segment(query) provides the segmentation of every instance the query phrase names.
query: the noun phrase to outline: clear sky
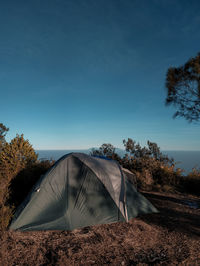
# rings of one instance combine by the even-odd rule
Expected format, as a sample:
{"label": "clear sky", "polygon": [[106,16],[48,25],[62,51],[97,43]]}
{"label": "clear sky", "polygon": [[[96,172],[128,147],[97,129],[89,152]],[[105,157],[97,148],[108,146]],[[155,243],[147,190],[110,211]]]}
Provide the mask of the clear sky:
{"label": "clear sky", "polygon": [[155,142],[164,150],[200,150],[200,124],[190,124],[182,118],[173,119],[174,108],[165,106],[166,91],[165,86],[165,78],[167,70],[170,66],[180,66],[200,51],[200,0],[61,0],[10,0],[0,2],[0,122],[10,128],[7,140],[15,137],[16,133],[23,134],[28,139],[35,149],[78,149],[98,146],[104,143],[111,143],[117,147],[123,147],[122,140],[129,137],[145,145],[147,140]]}

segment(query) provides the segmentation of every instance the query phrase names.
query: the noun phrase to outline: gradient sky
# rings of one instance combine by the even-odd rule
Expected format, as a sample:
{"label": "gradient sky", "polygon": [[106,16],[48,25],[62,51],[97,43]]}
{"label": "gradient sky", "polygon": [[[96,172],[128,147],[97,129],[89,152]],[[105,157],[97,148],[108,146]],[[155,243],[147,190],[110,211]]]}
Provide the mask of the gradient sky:
{"label": "gradient sky", "polygon": [[155,142],[164,150],[200,150],[200,124],[190,124],[184,119],[173,119],[174,108],[165,106],[166,91],[165,86],[165,78],[167,70],[170,66],[180,66],[200,51],[200,0],[70,0],[18,0],[8,1],[0,2],[0,92],[1,97],[0,110],[0,122],[10,128],[7,139],[15,138],[16,133],[24,133],[25,138],[29,140],[35,149],[78,149],[98,146],[104,143],[111,143],[117,147],[123,147],[122,140],[129,137],[145,145],[147,140]]}

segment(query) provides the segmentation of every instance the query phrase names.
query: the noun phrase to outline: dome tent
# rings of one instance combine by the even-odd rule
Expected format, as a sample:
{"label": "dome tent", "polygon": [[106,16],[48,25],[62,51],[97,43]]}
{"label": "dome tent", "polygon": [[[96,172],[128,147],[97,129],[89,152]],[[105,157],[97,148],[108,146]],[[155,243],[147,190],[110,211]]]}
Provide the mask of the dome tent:
{"label": "dome tent", "polygon": [[143,214],[153,212],[157,212],[156,208],[144,197],[137,191],[132,183],[128,181],[125,173],[117,162],[94,157],[80,153],[71,153],[64,156],[57,161],[44,176],[42,176],[23,203],[18,207],[9,229],[25,231],[38,230],[71,230],[82,227],[99,224],[103,224],[121,221],[127,221],[131,218],[135,217],[139,214]]}

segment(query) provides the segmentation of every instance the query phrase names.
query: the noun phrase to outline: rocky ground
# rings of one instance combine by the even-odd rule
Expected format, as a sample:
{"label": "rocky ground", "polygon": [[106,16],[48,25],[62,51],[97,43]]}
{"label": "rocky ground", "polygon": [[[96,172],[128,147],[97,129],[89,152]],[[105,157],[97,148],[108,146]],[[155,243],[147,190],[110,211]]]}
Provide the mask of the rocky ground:
{"label": "rocky ground", "polygon": [[143,193],[160,211],[158,214],[150,214],[133,219],[128,223],[118,223],[89,227],[75,230],[71,232],[65,231],[28,232],[24,233],[20,232],[1,232],[0,239],[0,265],[66,265],[104,265],[104,264],[117,265],[200,265],[200,198],[182,194],[152,193]]}

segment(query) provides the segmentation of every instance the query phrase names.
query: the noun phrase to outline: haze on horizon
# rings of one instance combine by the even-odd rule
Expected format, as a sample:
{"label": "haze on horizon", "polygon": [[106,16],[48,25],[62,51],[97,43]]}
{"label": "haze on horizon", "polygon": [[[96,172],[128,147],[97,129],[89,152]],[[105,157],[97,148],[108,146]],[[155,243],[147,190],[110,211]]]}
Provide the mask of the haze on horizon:
{"label": "haze on horizon", "polygon": [[129,0],[125,1],[119,0],[100,1],[84,0],[70,1],[66,0],[30,1],[20,0],[3,2],[0,9],[0,64],[1,102],[0,106],[1,122],[10,128],[7,136],[8,140],[22,133],[30,142],[36,150],[53,149],[85,149],[93,147],[98,147],[103,143],[110,143],[119,148],[123,148],[122,140],[129,137],[143,145],[149,140],[158,144],[162,150],[200,150],[200,124],[188,122],[181,118],[173,119],[174,107],[165,107],[165,78],[167,70],[170,66],[180,66],[200,51],[200,4],[199,0],[171,0],[167,1],[161,0]]}

